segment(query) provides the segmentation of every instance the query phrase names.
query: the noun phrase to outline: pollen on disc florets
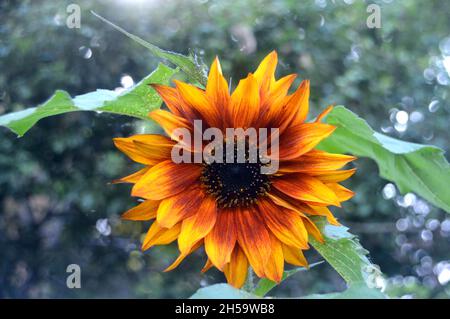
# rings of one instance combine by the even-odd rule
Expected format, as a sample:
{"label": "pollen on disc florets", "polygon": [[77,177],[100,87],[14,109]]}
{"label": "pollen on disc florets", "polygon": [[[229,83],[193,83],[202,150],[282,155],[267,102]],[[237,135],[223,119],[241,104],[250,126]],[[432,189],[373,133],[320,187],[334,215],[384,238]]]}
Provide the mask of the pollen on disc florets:
{"label": "pollen on disc florets", "polygon": [[236,163],[236,151],[233,163],[227,163],[225,157],[222,163],[212,163],[210,164],[204,163],[201,176],[202,183],[207,193],[215,197],[218,204],[221,208],[242,207],[247,207],[256,203],[258,198],[267,194],[270,189],[270,180],[268,175],[261,173],[261,168],[263,164],[258,160],[256,162],[250,162],[248,158],[248,151],[246,154],[246,159],[244,163]]}

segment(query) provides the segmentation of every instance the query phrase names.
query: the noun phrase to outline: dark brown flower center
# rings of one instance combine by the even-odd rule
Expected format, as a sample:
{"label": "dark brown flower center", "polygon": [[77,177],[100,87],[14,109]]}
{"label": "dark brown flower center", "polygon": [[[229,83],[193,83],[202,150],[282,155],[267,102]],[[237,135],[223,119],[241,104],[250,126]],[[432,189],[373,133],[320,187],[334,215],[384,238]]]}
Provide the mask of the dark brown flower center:
{"label": "dark brown flower center", "polygon": [[223,163],[212,163],[210,164],[204,163],[202,173],[201,180],[208,193],[215,197],[219,206],[223,208],[240,207],[247,207],[254,204],[259,196],[264,196],[270,189],[270,180],[268,175],[261,173],[261,168],[263,164],[258,161],[252,164],[247,158],[245,163],[236,163],[236,155],[234,163],[226,163],[225,157]]}

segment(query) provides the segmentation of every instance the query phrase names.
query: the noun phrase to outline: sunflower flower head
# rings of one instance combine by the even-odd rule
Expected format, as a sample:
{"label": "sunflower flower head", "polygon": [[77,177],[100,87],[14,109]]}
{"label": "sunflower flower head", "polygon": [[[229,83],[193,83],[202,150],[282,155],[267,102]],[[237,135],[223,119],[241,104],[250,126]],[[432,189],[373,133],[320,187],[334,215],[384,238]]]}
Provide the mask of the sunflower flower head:
{"label": "sunflower flower head", "polygon": [[[260,64],[256,71],[240,81],[231,95],[228,84],[223,75],[218,58],[212,63],[205,90],[180,81],[174,81],[175,87],[152,84],[168,108],[151,112],[149,116],[163,128],[167,136],[153,134],[114,139],[115,145],[133,160],[145,166],[141,170],[117,181],[134,184],[131,195],[145,200],[124,214],[123,219],[138,221],[153,220],[141,247],[144,251],[155,245],[165,245],[177,240],[180,254],[166,271],[176,268],[186,256],[203,246],[207,259],[203,272],[213,267],[223,271],[228,282],[236,288],[244,284],[250,266],[259,277],[281,282],[285,263],[308,267],[303,251],[309,249],[308,239],[311,235],[320,242],[324,239],[310,216],[324,216],[330,224],[339,225],[327,206],[339,206],[355,194],[339,184],[354,174],[355,169],[340,170],[348,163],[354,160],[353,156],[328,153],[314,148],[334,131],[335,127],[320,121],[331,110],[330,106],[312,122],[306,122],[309,106],[309,81],[304,80],[292,94],[288,92],[296,77],[294,73],[276,80],[277,53],[272,51]],[[211,128],[223,133],[221,139],[215,138],[215,145],[227,150],[220,155],[216,148],[207,150],[210,144],[188,140],[179,132],[187,132],[191,136],[206,136]],[[226,133],[228,128],[255,129],[256,138],[230,136]],[[263,172],[272,162],[277,164],[275,172]],[[205,159],[204,154],[209,154],[223,160],[211,161]],[[262,136],[261,129],[270,129],[269,136]],[[276,129],[276,144],[271,138],[272,129]],[[174,154],[182,156],[186,161],[174,160]],[[244,156],[238,162],[239,149]]]}

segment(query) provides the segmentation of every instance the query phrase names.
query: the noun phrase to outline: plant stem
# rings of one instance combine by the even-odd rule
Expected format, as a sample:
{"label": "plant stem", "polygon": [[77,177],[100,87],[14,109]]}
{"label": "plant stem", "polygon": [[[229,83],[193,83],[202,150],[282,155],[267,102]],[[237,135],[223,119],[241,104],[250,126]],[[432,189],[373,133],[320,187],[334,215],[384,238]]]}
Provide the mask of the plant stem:
{"label": "plant stem", "polygon": [[255,289],[254,282],[254,275],[253,271],[251,267],[249,267],[248,270],[246,281],[243,287],[243,289],[249,292],[251,292]]}

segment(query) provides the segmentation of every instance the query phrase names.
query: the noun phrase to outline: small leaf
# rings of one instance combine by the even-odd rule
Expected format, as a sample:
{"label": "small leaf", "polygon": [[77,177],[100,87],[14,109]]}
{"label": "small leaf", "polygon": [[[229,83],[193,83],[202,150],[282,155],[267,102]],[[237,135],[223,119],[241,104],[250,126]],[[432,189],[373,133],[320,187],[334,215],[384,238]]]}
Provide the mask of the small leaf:
{"label": "small leaf", "polygon": [[190,299],[254,299],[259,297],[243,290],[237,289],[227,284],[216,284],[204,288],[200,288],[195,294],[190,297]]}
{"label": "small leaf", "polygon": [[439,207],[450,213],[450,189],[448,185],[450,180],[450,165],[445,158],[443,150],[433,146],[404,142],[373,131],[365,121],[349,110],[342,106],[334,108],[326,118],[327,123],[337,126],[336,131],[328,138],[321,143],[319,147],[323,150],[338,153],[349,153],[361,157],[367,157],[376,161],[380,171],[380,175],[390,181],[395,182],[401,193],[413,192]]}
{"label": "small leaf", "polygon": [[101,89],[81,95],[76,96],[72,99],[67,92],[59,90],[47,101],[40,106],[0,116],[0,126],[4,126],[9,128],[19,136],[23,136],[28,130],[40,120],[47,117],[70,112],[79,111],[87,111],[106,112],[136,117],[142,119],[148,119],[147,115],[152,110],[159,108],[162,102],[159,96],[148,84],[155,83],[169,84],[170,79],[177,71],[167,66],[160,64],[157,69],[136,85],[121,93],[114,91]]}
{"label": "small leaf", "polygon": [[[275,282],[265,278],[262,278],[258,283],[256,287],[253,291],[252,293],[256,295],[261,297],[265,296],[268,292],[278,285],[279,284]],[[296,268],[291,270],[285,271],[284,271],[282,279],[282,283],[285,280],[298,272],[308,270],[307,268],[299,267]],[[319,261],[321,262],[314,263],[309,265],[309,269],[323,263],[323,261]]]}
{"label": "small leaf", "polygon": [[164,50],[148,42],[133,34],[132,34],[103,17],[93,11],[91,11],[92,14],[104,22],[108,24],[117,30],[138,43],[145,47],[155,56],[169,61],[177,66],[190,77],[193,82],[197,82],[206,87],[207,75],[207,68],[204,64],[199,62],[196,56],[192,55],[187,56],[177,53],[169,51]]}
{"label": "small leaf", "polygon": [[356,284],[349,287],[349,288],[342,292],[323,294],[315,294],[302,297],[300,299],[386,299],[386,296],[379,290],[374,288],[370,288],[363,284]]}
{"label": "small leaf", "polygon": [[323,235],[325,240],[323,244],[312,238],[308,240],[319,253],[343,278],[349,285],[362,283],[369,284],[375,284],[377,278],[382,275],[377,266],[371,263],[367,257],[368,251],[363,248],[355,236],[348,232],[348,228],[344,226],[334,226],[327,223],[324,217],[312,217],[315,223]]}

